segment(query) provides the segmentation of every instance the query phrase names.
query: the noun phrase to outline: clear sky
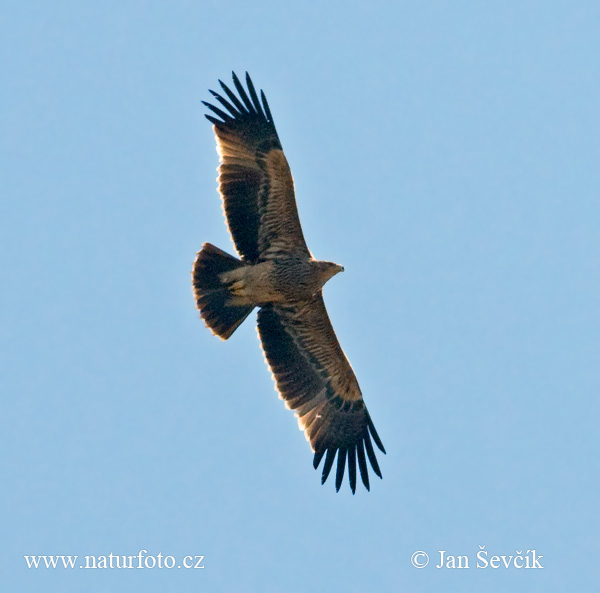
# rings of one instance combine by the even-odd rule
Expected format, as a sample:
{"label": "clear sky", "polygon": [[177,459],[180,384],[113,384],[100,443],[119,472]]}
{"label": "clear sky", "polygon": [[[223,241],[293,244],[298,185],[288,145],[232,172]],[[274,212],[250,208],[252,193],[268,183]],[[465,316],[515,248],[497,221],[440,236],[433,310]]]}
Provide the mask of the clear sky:
{"label": "clear sky", "polygon": [[[231,2],[23,2],[4,5],[0,26],[2,92],[0,96],[0,268],[0,388],[2,395],[2,573],[6,591],[258,592],[591,591],[598,587],[600,326],[600,115],[600,7],[597,2]],[[352,496],[346,480],[339,494],[312,469],[312,454],[291,412],[278,399],[258,345],[253,314],[227,343],[213,337],[200,320],[191,294],[190,271],[196,252],[206,240],[232,252],[216,189],[217,153],[201,100],[234,70],[249,73],[267,95],[296,183],[300,217],[314,256],[338,262],[347,270],[325,286],[325,299],[338,336],[355,369],[372,417],[389,454],[379,457],[384,478]],[[152,556],[204,555],[204,569],[27,569],[23,555],[137,555],[142,549]],[[476,568],[480,545],[492,555],[542,555],[543,569]],[[469,569],[437,568],[440,552],[468,557]],[[428,552],[431,563],[421,570],[410,564],[414,551]]]}

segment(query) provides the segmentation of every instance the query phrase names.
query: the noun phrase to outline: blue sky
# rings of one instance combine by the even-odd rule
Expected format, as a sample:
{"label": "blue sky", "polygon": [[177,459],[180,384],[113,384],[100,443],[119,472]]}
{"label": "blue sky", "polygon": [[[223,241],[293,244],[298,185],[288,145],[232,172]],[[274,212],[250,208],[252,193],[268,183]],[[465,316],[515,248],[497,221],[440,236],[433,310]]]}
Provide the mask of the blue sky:
{"label": "blue sky", "polygon": [[[0,97],[1,154],[0,257],[4,280],[0,298],[0,389],[3,395],[3,571],[8,590],[81,591],[340,591],[585,591],[597,587],[598,511],[599,274],[600,118],[598,4],[591,2],[253,3],[231,2],[14,3],[4,8],[0,26],[2,93]],[[326,285],[325,299],[338,336],[355,369],[368,406],[388,454],[379,458],[384,477],[352,497],[346,482],[337,495],[331,482],[321,487],[308,444],[276,394],[259,348],[253,315],[226,344],[213,337],[198,318],[191,293],[190,272],[195,253],[206,240],[232,252],[216,191],[217,154],[201,100],[234,70],[249,73],[267,95],[292,170],[305,235],[314,256],[344,264],[346,271]],[[23,555],[137,555],[143,549],[150,555],[205,555],[204,570],[27,569]],[[536,549],[544,569],[476,569],[478,546],[498,556]],[[440,550],[469,557],[470,569],[435,569]],[[426,569],[413,568],[410,556],[420,549],[432,557]]]}

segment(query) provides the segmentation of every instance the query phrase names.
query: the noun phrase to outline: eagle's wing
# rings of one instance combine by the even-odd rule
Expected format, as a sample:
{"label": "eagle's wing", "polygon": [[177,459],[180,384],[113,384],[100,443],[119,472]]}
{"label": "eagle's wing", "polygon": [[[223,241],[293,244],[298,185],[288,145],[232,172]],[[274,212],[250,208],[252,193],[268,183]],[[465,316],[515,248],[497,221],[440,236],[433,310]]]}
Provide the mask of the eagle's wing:
{"label": "eagle's wing", "polygon": [[385,452],[363,400],[359,386],[351,366],[339,344],[327,314],[321,292],[309,301],[302,301],[287,305],[267,305],[258,312],[258,329],[266,359],[273,374],[279,392],[289,408],[295,410],[299,422],[315,454],[314,463],[315,470],[326,453],[322,476],[322,484],[327,479],[337,454],[336,490],[340,489],[347,460],[351,490],[355,492],[357,459],[363,484],[369,490],[369,482],[366,455],[376,475],[382,477],[371,441],[371,436],[381,451]]}
{"label": "eagle's wing", "polygon": [[207,102],[203,102],[219,119],[211,115],[205,115],[214,125],[220,162],[218,181],[228,226],[237,250],[244,260],[254,262],[276,256],[278,252],[298,251],[310,256],[303,235],[296,206],[292,176],[278,137],[265,95],[261,90],[262,106],[250,77],[246,73],[247,93],[237,76],[233,72],[233,81],[239,97],[220,81],[221,86],[227,98],[213,91],[209,91],[226,111]]}

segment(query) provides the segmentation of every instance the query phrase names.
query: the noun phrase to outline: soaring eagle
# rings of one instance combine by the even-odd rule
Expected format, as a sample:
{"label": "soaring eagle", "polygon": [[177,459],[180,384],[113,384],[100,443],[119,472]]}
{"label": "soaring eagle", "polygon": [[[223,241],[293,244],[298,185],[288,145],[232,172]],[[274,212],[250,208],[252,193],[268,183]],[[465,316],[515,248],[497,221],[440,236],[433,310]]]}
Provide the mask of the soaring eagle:
{"label": "soaring eagle", "polygon": [[258,307],[258,331],[265,357],[286,407],[293,409],[314,453],[313,465],[316,470],[325,455],[321,484],[327,480],[337,453],[336,491],[340,488],[347,463],[351,491],[355,493],[357,460],[363,484],[369,490],[367,456],[375,473],[381,477],[371,438],[381,451],[385,450],[366,408],[355,374],[336,337],[323,302],[322,287],[332,277],[343,270],[342,266],[313,258],[305,242],[296,206],[293,181],[264,92],[258,96],[250,77],[246,74],[247,91],[233,72],[233,82],[238,95],[219,80],[224,95],[210,91],[222,108],[202,102],[212,113],[205,116],[213,125],[220,159],[218,183],[228,227],[241,260],[206,242],[198,254],[192,271],[194,295],[200,315],[212,332],[224,340],[229,338],[254,308]]}

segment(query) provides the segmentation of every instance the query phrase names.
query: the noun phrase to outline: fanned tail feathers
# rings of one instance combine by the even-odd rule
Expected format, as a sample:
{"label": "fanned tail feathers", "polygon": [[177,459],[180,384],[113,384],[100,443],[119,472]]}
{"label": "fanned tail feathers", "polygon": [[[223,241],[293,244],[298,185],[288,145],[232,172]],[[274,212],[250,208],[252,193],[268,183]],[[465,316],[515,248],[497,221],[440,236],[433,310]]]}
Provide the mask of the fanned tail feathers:
{"label": "fanned tail feathers", "polygon": [[243,262],[209,243],[205,243],[202,249],[197,255],[192,271],[194,294],[201,317],[214,334],[225,340],[229,338],[255,307],[251,306],[233,306],[228,304],[231,294],[227,286],[223,284],[219,275],[246,265]]}

